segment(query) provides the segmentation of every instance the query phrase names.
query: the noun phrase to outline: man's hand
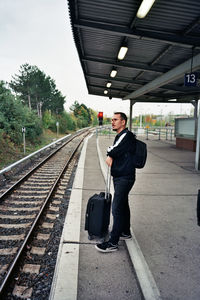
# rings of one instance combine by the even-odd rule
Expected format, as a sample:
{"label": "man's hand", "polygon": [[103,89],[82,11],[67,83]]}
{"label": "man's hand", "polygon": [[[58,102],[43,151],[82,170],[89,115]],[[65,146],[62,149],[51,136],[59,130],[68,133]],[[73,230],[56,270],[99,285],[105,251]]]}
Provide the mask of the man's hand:
{"label": "man's hand", "polygon": [[113,162],[113,158],[108,156],[107,156],[106,160],[106,164],[111,167]]}

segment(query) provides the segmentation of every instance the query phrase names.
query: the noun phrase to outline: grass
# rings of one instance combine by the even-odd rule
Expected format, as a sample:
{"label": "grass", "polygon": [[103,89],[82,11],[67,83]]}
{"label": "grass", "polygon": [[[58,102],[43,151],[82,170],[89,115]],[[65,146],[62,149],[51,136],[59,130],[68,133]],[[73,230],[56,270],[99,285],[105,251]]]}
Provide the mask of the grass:
{"label": "grass", "polygon": [[18,146],[13,144],[9,139],[2,139],[0,142],[0,169],[2,169],[17,161],[26,156],[34,152],[56,140],[66,135],[67,134],[59,134],[57,137],[57,134],[47,129],[48,130],[44,130],[40,140],[42,141],[34,144],[35,143],[30,143],[30,142],[26,144],[26,153],[24,156],[24,151],[23,144]]}

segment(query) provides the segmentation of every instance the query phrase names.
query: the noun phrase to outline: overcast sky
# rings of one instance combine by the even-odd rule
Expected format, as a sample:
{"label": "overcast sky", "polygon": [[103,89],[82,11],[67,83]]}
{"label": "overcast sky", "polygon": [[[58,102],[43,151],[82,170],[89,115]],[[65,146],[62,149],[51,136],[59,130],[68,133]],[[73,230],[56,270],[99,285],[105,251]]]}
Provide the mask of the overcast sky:
{"label": "overcast sky", "polygon": [[[9,82],[14,74],[18,74],[19,69],[22,64],[27,63],[35,65],[56,81],[57,87],[66,98],[65,107],[67,111],[75,100],[86,105],[91,108],[98,111],[103,111],[110,117],[114,111],[120,110],[128,114],[129,108],[129,101],[123,101],[119,99],[108,100],[108,98],[88,95],[86,86],[83,74],[73,39],[69,18],[67,0],[0,0],[0,79]],[[133,105],[133,111],[134,115],[152,113],[160,113],[165,114],[171,111],[178,113],[190,112],[192,106],[189,104],[147,104],[138,104]]]}

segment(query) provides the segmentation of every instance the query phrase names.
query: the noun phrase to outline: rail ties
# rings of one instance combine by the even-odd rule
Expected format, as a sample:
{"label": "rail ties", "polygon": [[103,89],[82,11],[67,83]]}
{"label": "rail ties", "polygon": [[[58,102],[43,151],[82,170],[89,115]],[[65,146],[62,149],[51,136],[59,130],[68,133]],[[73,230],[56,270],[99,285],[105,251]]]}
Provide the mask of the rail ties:
{"label": "rail ties", "polygon": [[[63,145],[35,168],[29,172],[19,181],[0,197],[1,202],[0,205],[0,294],[6,291],[8,281],[12,276],[13,271],[22,254],[26,251],[25,260],[30,262],[20,267],[23,273],[30,273],[35,275],[39,274],[43,256],[49,251],[48,244],[53,231],[52,231],[59,217],[65,217],[61,209],[64,203],[66,213],[67,208],[65,196],[67,186],[68,186],[78,156],[76,154],[82,141],[88,133],[87,131],[76,136]],[[19,297],[30,297],[34,288],[28,282],[28,287],[24,285],[23,281],[21,286],[19,281],[15,286],[12,294]],[[35,232],[36,224],[39,229]]]}

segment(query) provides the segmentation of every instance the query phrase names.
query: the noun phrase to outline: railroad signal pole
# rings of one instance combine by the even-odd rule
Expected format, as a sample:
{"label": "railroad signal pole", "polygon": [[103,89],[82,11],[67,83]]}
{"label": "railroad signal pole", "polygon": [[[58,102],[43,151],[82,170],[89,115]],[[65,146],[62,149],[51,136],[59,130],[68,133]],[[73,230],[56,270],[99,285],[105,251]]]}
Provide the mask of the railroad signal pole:
{"label": "railroad signal pole", "polygon": [[99,126],[103,125],[103,112],[99,112],[98,114]]}
{"label": "railroad signal pole", "polygon": [[58,139],[59,129],[59,122],[56,122],[57,132],[57,137]]}
{"label": "railroad signal pole", "polygon": [[26,147],[25,136],[26,128],[24,127],[22,127],[23,140],[24,152],[24,156],[26,152]]}

